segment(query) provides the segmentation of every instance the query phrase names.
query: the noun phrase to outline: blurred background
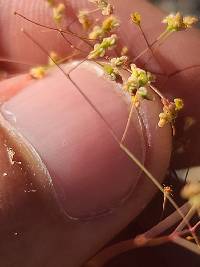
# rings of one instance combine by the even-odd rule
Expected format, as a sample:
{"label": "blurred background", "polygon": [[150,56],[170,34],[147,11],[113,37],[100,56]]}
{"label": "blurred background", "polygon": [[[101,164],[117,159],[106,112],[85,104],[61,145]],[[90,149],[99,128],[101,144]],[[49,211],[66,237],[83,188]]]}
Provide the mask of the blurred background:
{"label": "blurred background", "polygon": [[185,14],[194,14],[198,16],[200,16],[200,0],[148,0],[151,2],[156,4],[160,6],[160,8],[167,12],[173,12],[180,11],[184,13]]}

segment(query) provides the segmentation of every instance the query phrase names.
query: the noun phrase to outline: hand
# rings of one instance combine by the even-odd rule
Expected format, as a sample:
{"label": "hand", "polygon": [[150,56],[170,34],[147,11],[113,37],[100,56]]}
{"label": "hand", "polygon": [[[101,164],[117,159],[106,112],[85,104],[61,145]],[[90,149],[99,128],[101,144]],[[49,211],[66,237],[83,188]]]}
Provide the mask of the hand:
{"label": "hand", "polygon": [[[0,97],[2,104],[1,111],[3,116],[1,120],[3,124],[1,139],[6,145],[1,147],[2,172],[7,174],[1,181],[2,208],[1,225],[1,251],[5,251],[1,258],[3,266],[74,266],[79,266],[95,253],[142,211],[151,199],[156,189],[120,149],[118,144],[114,141],[104,122],[79,93],[75,87],[57,68],[41,81],[30,80],[28,74],[19,74],[7,80],[2,81],[0,85],[1,93]],[[69,53],[69,48],[57,32],[41,29],[13,15],[14,10],[46,25],[51,25],[50,12],[42,0],[25,2],[12,0],[2,6],[1,27],[2,31],[1,58],[35,65],[46,61],[46,55],[20,32],[21,26],[47,49],[57,51],[64,54]],[[159,130],[156,126],[161,107],[159,99],[153,102],[143,103],[140,109],[140,114],[133,117],[127,141],[127,145],[140,161],[145,162],[147,169],[161,182],[168,165],[171,147],[171,132],[169,126]],[[122,135],[128,115],[128,107],[124,98],[118,96],[118,92],[111,82],[96,74],[90,63],[84,68],[84,64],[72,73],[73,79],[101,112],[114,129],[118,136]],[[143,1],[137,0],[131,5],[129,0],[115,1],[115,11],[121,22],[121,29],[119,35],[122,44],[127,44],[132,58],[145,48],[145,43],[137,28],[130,24],[129,13],[136,10],[142,14],[144,30],[150,43],[163,31],[160,22],[164,16],[159,10]],[[199,31],[193,30],[187,33],[178,33],[171,37],[159,49],[156,56],[162,63],[162,67],[153,60],[148,66],[150,70],[158,72],[164,69],[165,73],[169,74],[193,65],[198,65]],[[197,67],[170,77],[163,93],[184,98],[186,103],[185,113],[195,116],[198,122],[197,90],[199,69]],[[12,64],[8,62],[3,67],[10,72],[21,72],[30,68],[24,64]],[[46,166],[53,183],[36,162],[36,154],[30,150],[32,145]],[[71,2],[69,21],[78,8],[82,8],[80,1]],[[8,156],[9,147],[16,153],[13,158],[15,164],[11,165]],[[17,136],[11,136],[10,126],[14,128]],[[166,78],[162,76],[157,85],[162,85]],[[194,144],[192,153],[199,153]],[[104,216],[98,216],[106,209]],[[140,65],[144,62],[146,58],[141,59]],[[194,134],[199,133],[196,127]],[[66,65],[66,71],[70,66]],[[4,118],[8,120],[8,125]]]}

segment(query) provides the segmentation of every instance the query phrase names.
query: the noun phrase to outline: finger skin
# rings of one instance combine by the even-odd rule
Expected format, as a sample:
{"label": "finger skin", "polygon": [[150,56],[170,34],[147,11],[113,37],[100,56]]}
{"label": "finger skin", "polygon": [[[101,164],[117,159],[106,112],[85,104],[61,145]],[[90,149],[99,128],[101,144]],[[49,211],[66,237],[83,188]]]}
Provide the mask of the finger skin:
{"label": "finger skin", "polygon": [[0,103],[2,103],[9,99],[11,97],[18,93],[21,90],[29,84],[33,82],[33,80],[29,74],[23,74],[21,75],[15,76],[9,79],[7,79],[3,80],[0,84],[0,90],[1,94],[0,99]]}
{"label": "finger skin", "polygon": [[[198,89],[199,82],[198,80],[200,68],[198,67],[200,63],[199,55],[200,35],[199,30],[191,30],[175,33],[164,42],[156,52],[156,56],[159,60],[159,63],[153,58],[146,67],[153,72],[163,72],[164,76],[158,76],[158,88],[168,96],[173,97],[182,97],[185,102],[185,114],[193,116],[199,121],[199,110],[197,109]],[[12,0],[3,5],[1,11],[2,13],[0,19],[2,42],[1,44],[0,55],[5,58],[17,60],[34,64],[43,63],[47,61],[46,55],[20,32],[21,26],[45,47],[48,51],[52,49],[65,54],[71,51],[65,41],[56,33],[36,26],[12,14],[15,10],[34,20],[47,25],[52,25],[51,13],[47,5],[45,5],[43,0],[31,1],[27,5],[23,0],[19,1]],[[121,23],[121,26],[118,32],[119,38],[121,43],[128,46],[132,58],[140,53],[146,46],[142,36],[136,26],[130,23],[130,10],[135,10],[141,13],[142,17],[142,27],[150,44],[162,33],[165,27],[161,22],[165,14],[145,1],[136,0],[130,5],[129,0],[123,1],[119,1],[114,1],[115,12]],[[71,15],[67,16],[70,21],[79,8],[87,7],[87,1],[71,1],[67,9]],[[27,69],[27,65],[16,64],[18,65],[6,64],[12,69]],[[189,69],[167,79],[166,74],[169,75],[189,67],[191,69]],[[150,52],[137,63],[143,64],[148,59]],[[73,24],[75,30],[79,31],[77,24]],[[123,6],[129,6],[129,9],[121,8]],[[24,47],[30,48],[24,51]],[[193,142],[197,142],[197,138],[195,138]],[[17,42],[17,46],[12,45]],[[196,97],[192,97],[194,92]],[[197,126],[196,132],[199,130]]]}
{"label": "finger skin", "polygon": [[[30,165],[25,164],[27,152],[25,154],[23,146],[20,151],[17,144],[21,143],[15,139],[10,139],[9,147],[13,147],[18,157],[13,159],[22,162],[22,171],[16,163],[14,166],[18,171],[14,176],[11,174],[10,186],[6,188],[2,186],[2,191],[5,190],[5,195],[11,195],[10,201],[15,211],[15,203],[18,204],[17,212],[13,212],[12,209],[8,209],[12,219],[10,224],[5,216],[2,230],[4,234],[5,240],[1,244],[1,251],[5,252],[1,258],[1,262],[8,266],[16,262],[22,266],[26,266],[28,262],[32,266],[66,266],[80,266],[84,261],[90,257],[127,224],[140,213],[152,197],[156,189],[143,175],[139,177],[138,182],[129,198],[124,204],[103,217],[95,218],[88,221],[74,221],[63,215],[56,206],[56,201],[52,197],[48,198],[51,193],[45,185],[44,177],[38,179],[38,172],[34,177],[34,169],[35,164],[28,159]],[[171,137],[170,136],[170,128],[159,129],[156,125],[160,108],[160,103],[156,100],[154,104],[147,102],[143,103],[140,110],[140,115],[144,124],[147,141],[147,155],[146,166],[158,179],[162,179],[164,173],[169,162]],[[11,124],[16,134],[22,134],[22,137],[26,137],[30,146],[30,136],[26,134],[29,127],[28,124],[23,124],[23,129],[19,127],[20,121],[19,113],[16,109],[12,111],[16,117],[16,125],[11,118],[7,118],[9,133],[11,133]],[[41,91],[41,100],[42,98],[42,90],[46,92],[46,98],[49,99],[50,95],[54,94],[54,90],[61,92],[59,88],[63,87],[66,88],[67,83],[65,78],[62,83],[53,90],[46,91],[45,88],[46,81],[36,82],[25,89],[29,93],[32,89]],[[29,191],[28,195],[28,199],[23,200],[21,191],[18,186],[14,177],[23,177],[22,182],[28,178],[31,180],[32,186],[28,186]],[[8,111],[13,106],[15,101],[19,100],[25,91],[23,90],[4,104]],[[106,117],[115,116],[120,118],[123,110],[115,112],[115,101],[108,104],[112,106]],[[54,155],[56,149],[52,149],[45,140],[46,154],[45,162]],[[36,152],[42,155],[41,146],[34,143],[32,138],[31,144],[36,148]],[[102,87],[96,90],[96,99],[102,99]],[[108,158],[104,157],[103,161],[108,161],[112,166],[112,161],[116,161],[114,157]],[[91,96],[90,87],[85,85],[83,86],[86,93]],[[24,173],[24,166],[32,166],[33,170]],[[69,113],[71,108],[60,102],[64,110],[67,109]],[[82,117],[83,111],[80,115],[80,110],[76,109],[73,113],[76,118],[76,112]],[[13,251],[13,258],[9,257],[6,251]],[[80,126],[79,132],[84,132],[85,124]],[[32,137],[37,136],[37,127],[32,133]],[[113,145],[110,140],[107,147],[112,150]],[[121,165],[121,173],[125,173],[125,165]],[[112,185],[107,182],[107,189],[113,190]],[[105,179],[100,172],[98,177],[94,179]],[[85,185],[84,180],[78,182],[80,187]],[[6,139],[9,139],[8,131],[5,131]],[[107,90],[113,90],[110,86],[109,80]],[[94,118],[96,126],[101,123]],[[57,78],[50,82],[57,84]],[[101,101],[95,105],[103,106]],[[24,113],[28,112],[25,104]],[[55,172],[54,179],[58,179]],[[37,192],[29,190],[35,188]],[[159,158],[159,167],[156,159]],[[92,145],[88,142],[88,148]],[[62,150],[62,146],[56,148]],[[24,244],[27,244],[25,251]],[[4,158],[6,151],[4,148]],[[81,168],[81,164],[76,167]],[[70,86],[68,89],[70,95],[70,90]],[[52,117],[52,123],[55,118]],[[106,149],[102,146],[102,150]],[[48,166],[49,170],[52,166]],[[16,224],[12,222],[19,222]]]}
{"label": "finger skin", "polygon": [[[141,179],[140,182],[135,189],[134,193],[124,206],[120,208],[112,214],[97,220],[85,223],[77,223],[69,222],[48,212],[52,208],[52,204],[48,204],[45,199],[45,207],[41,209],[41,197],[39,194],[38,199],[32,201],[31,210],[35,210],[25,222],[23,216],[19,216],[20,224],[22,227],[20,238],[13,240],[8,233],[12,232],[11,230],[17,228],[11,224],[8,229],[5,235],[5,241],[2,245],[2,251],[6,251],[2,257],[2,262],[6,265],[17,261],[20,265],[25,266],[30,262],[30,257],[32,266],[43,266],[47,264],[50,266],[65,266],[67,261],[68,266],[80,266],[86,259],[92,255],[109,240],[133,218],[137,215],[150,199],[153,194],[153,190],[149,183],[145,179]],[[155,124],[150,127],[147,122],[147,126],[152,137],[151,141],[153,142],[150,149],[150,154],[148,168],[156,177],[161,177],[168,163],[169,153],[169,144],[165,146],[161,150],[161,143],[163,146],[163,140],[168,140],[165,135],[163,137],[160,132],[156,132]],[[138,34],[134,29],[132,39],[138,40],[136,44],[136,52],[139,52],[141,43],[137,38]],[[151,117],[145,119],[150,122],[157,112],[146,112]],[[14,257],[11,259],[8,254],[9,251],[14,251]],[[135,8],[139,8],[142,2],[137,0]],[[157,158],[162,159],[158,162],[163,163],[157,167]],[[153,17],[157,17],[154,12],[149,12]],[[45,58],[40,53],[37,59]],[[24,253],[25,243],[27,248],[26,253]],[[149,36],[155,37],[149,31]],[[25,211],[29,208],[24,208],[21,210]],[[46,205],[49,209],[46,213]],[[127,12],[125,15],[128,22]],[[37,241],[34,237],[38,235]],[[15,188],[15,181],[12,186]],[[167,155],[163,155],[164,150]],[[30,203],[25,204],[30,207]],[[21,53],[20,55],[18,59],[21,59]],[[134,50],[135,43],[132,47]],[[155,36],[158,36],[156,31]],[[26,57],[22,59],[27,60]],[[123,25],[129,25],[128,23]],[[15,221],[15,216],[13,215]]]}
{"label": "finger skin", "polygon": [[[1,6],[1,15],[0,19],[1,31],[1,35],[2,39],[0,53],[0,58],[6,59],[20,63],[12,64],[12,63],[3,65],[11,72],[22,71],[29,69],[30,67],[38,64],[47,63],[48,60],[46,55],[30,40],[24,35],[21,29],[23,29],[29,33],[32,37],[40,42],[48,52],[52,51],[57,52],[60,56],[67,55],[71,50],[66,42],[58,32],[43,28],[38,27],[35,25],[26,21],[14,14],[14,12],[18,12],[27,17],[48,26],[57,28],[52,18],[52,10],[45,1],[41,0],[32,1],[18,1],[12,0],[8,2],[4,2]],[[66,18],[63,22],[62,28],[65,28],[74,18],[74,12],[70,6],[67,6],[66,10]]]}
{"label": "finger skin", "polygon": [[[23,244],[27,239],[29,244],[38,231],[41,233],[41,239],[34,242],[36,246],[28,251],[32,255],[32,251],[41,256],[35,257],[37,262],[33,262],[33,266],[39,266],[47,262],[47,256],[54,253],[54,261],[50,260],[49,264],[55,267],[58,262],[64,266],[67,257],[69,266],[79,266],[85,259],[93,254],[118,231],[128,223],[136,214],[140,212],[139,207],[144,207],[145,197],[142,201],[139,196],[144,192],[149,185],[141,183],[141,187],[134,191],[139,193],[134,195],[127,204],[120,209],[114,214],[102,219],[97,222],[83,223],[71,226],[71,221],[69,224],[65,222],[61,224],[61,220],[56,221],[51,219],[43,219],[44,210],[38,216],[40,225],[38,230],[34,224],[28,239],[26,235],[18,245],[18,252],[20,252]],[[182,33],[168,41],[159,49],[159,55],[162,60],[164,68],[167,72],[170,70],[170,72],[194,63],[198,64],[197,50],[199,39],[197,32],[186,33]],[[171,94],[179,94],[184,96],[188,102],[186,106],[186,110],[190,111],[190,107],[193,105],[190,97],[188,97],[188,86],[192,90],[198,86],[198,81],[194,79],[191,85],[190,74],[186,77],[183,73],[175,78],[172,83],[167,84],[166,89],[166,93]],[[159,34],[162,29],[154,26],[158,18],[159,22],[163,14],[158,11],[150,8],[146,8],[146,4],[142,1],[135,1],[134,9],[138,9],[143,14],[143,18],[148,21],[144,26],[148,36],[149,40],[153,40]],[[139,33],[132,29],[133,26],[129,23],[129,11],[125,10],[122,16],[120,6],[122,2],[119,1],[119,7],[118,2],[116,7],[123,23],[124,27],[128,28],[129,36],[124,36],[121,32],[120,36],[130,44],[130,48],[134,55],[143,49],[140,44],[144,44],[142,38],[138,38]],[[151,161],[154,166],[154,159],[153,154],[160,158],[157,150],[151,153]],[[154,63],[148,67],[154,70],[160,68]],[[20,253],[16,253],[21,261],[28,261],[28,255],[26,259],[20,258]],[[151,148],[155,149],[161,145],[156,142]],[[166,139],[159,134],[157,139],[160,141]],[[198,69],[195,69],[193,74],[196,79]],[[152,137],[156,136],[153,131],[154,127],[150,130]],[[152,173],[160,172],[162,170],[152,169]],[[73,244],[68,244],[69,237],[73,240]],[[43,57],[42,61],[46,58],[41,55],[42,56],[38,56],[39,61]],[[44,242],[46,247],[47,254],[44,253]],[[193,52],[185,54],[186,49]],[[93,236],[98,230],[99,236]],[[58,244],[60,244],[61,249],[58,252]],[[195,109],[195,114],[198,115],[198,109]],[[147,194],[149,199],[152,192]],[[13,244],[11,241],[10,245],[12,249]],[[43,240],[49,240],[48,244]],[[22,56],[19,54],[18,60]],[[180,91],[180,87],[185,89]],[[4,257],[6,261],[9,258]],[[185,82],[182,83],[183,77]],[[76,259],[79,254],[80,258]],[[185,57],[183,61],[183,53]],[[66,231],[66,235],[62,234]],[[80,243],[80,235],[82,240]],[[87,242],[88,246],[84,246]],[[178,40],[177,45],[175,40]],[[25,56],[24,60],[28,59]],[[162,175],[158,174],[159,178]],[[149,24],[150,20],[152,24]],[[165,157],[165,163],[167,162]],[[8,49],[8,54],[10,53]]]}

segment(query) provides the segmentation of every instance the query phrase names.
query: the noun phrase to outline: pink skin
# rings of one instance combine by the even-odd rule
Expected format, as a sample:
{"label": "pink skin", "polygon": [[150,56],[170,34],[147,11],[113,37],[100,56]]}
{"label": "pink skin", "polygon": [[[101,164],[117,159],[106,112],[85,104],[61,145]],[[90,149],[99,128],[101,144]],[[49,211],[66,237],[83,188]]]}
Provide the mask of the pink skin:
{"label": "pink skin", "polygon": [[[153,58],[147,66],[149,70],[157,72],[162,72],[166,74],[174,73],[176,71],[182,71],[169,78],[166,84],[166,76],[158,76],[157,86],[168,96],[182,97],[185,102],[185,108],[181,115],[193,116],[197,122],[195,126],[186,134],[188,138],[192,140],[184,153],[175,156],[174,164],[178,167],[185,167],[198,164],[200,156],[198,147],[200,146],[198,135],[200,127],[199,122],[199,113],[198,107],[200,70],[199,66],[200,62],[199,52],[200,40],[200,34],[198,30],[192,29],[186,32],[181,32],[173,34],[159,49],[156,54],[156,58],[158,58],[162,66]],[[69,47],[57,33],[46,29],[40,28],[13,15],[13,11],[18,11],[32,19],[47,25],[52,25],[48,13],[50,12],[48,8],[44,8],[44,0],[33,1],[33,6],[22,0],[17,2],[13,0],[5,3],[1,10],[2,14],[0,18],[1,30],[1,37],[4,41],[1,43],[0,56],[7,59],[26,62],[34,64],[45,61],[45,57],[44,53],[22,34],[20,30],[22,26],[26,30],[47,49],[57,49],[61,53],[69,49]],[[116,13],[120,20],[122,25],[121,29],[126,29],[126,31],[119,30],[118,34],[122,44],[128,45],[132,59],[147,47],[138,29],[129,22],[130,10],[136,10],[141,13],[143,20],[142,26],[149,42],[154,41],[165,28],[164,24],[159,23],[165,15],[159,10],[144,1],[135,0],[131,8],[129,0],[121,1],[114,1]],[[74,20],[74,14],[78,8],[82,8],[87,5],[87,1],[71,1],[70,5],[67,9],[70,15],[64,25]],[[6,67],[13,71],[30,68],[28,66],[19,64],[15,65],[7,63]],[[140,60],[140,63],[144,62],[149,58],[150,53],[146,55]],[[79,31],[79,27],[74,23],[72,29]],[[183,125],[183,120],[180,119],[178,124]],[[17,43],[18,45],[13,47],[12,43]],[[30,49],[24,49],[21,47],[27,47]],[[195,157],[189,157],[192,153]],[[184,71],[183,70],[189,67],[189,69]],[[75,42],[77,39],[72,38]],[[178,127],[181,135],[180,127]],[[130,8],[123,8],[126,6]]]}
{"label": "pink skin", "polygon": [[[138,176],[138,168],[126,158],[113,139],[105,126],[85,101],[70,84],[68,86],[68,80],[57,70],[43,80],[34,83],[22,90],[14,97],[9,99],[2,107],[2,113],[15,128],[21,134],[31,142],[41,156],[53,178],[53,183],[59,182],[61,177],[65,178],[63,186],[71,197],[68,202],[59,202],[60,195],[56,195],[58,202],[51,198],[52,188],[46,187],[46,179],[36,172],[36,176],[31,176],[31,181],[37,190],[35,195],[30,193],[24,198],[24,185],[23,181],[27,179],[27,175],[24,171],[26,164],[24,147],[18,147],[19,142],[10,140],[8,147],[13,147],[16,152],[15,161],[22,161],[22,170],[19,170],[17,164],[13,165],[15,176],[22,177],[20,186],[11,175],[12,184],[4,188],[6,196],[12,194],[11,203],[21,207],[22,214],[20,218],[14,211],[12,216],[15,221],[20,221],[17,225],[8,225],[2,230],[9,235],[13,235],[12,229],[20,234],[15,248],[18,252],[16,261],[25,263],[31,259],[32,266],[42,266],[43,262],[51,266],[64,266],[67,260],[68,266],[78,266],[86,259],[93,254],[132,219],[142,211],[153,195],[155,188],[144,176]],[[145,155],[147,168],[157,177],[161,180],[168,163],[170,154],[170,127],[160,129],[156,127],[158,114],[160,110],[160,104],[157,99],[154,103],[146,102],[141,106],[141,115],[134,116],[127,139],[131,149],[141,160]],[[85,68],[81,67],[77,72],[78,82],[82,82],[83,89],[105,116],[117,134],[121,137],[128,114],[127,100],[120,96],[119,89],[106,79],[97,77],[93,70]],[[67,214],[76,217],[84,217],[98,206],[110,209],[111,213],[97,219],[91,216],[88,222],[71,220]],[[79,146],[75,145],[80,136],[84,136],[86,124],[86,130],[90,129],[92,133],[90,138],[84,137],[84,154],[78,154],[83,142]],[[35,245],[27,251],[27,260],[22,247],[23,242],[30,243],[33,238]],[[86,167],[86,172],[100,168],[96,162],[101,165],[101,169],[93,177],[89,172],[84,180],[85,171],[82,161]],[[13,249],[15,242],[6,238],[5,243],[6,248]],[[63,145],[66,138],[66,131],[68,131],[69,140],[74,140],[70,146]],[[71,130],[75,127],[69,121],[73,122],[76,117],[79,122],[75,131]],[[130,184],[133,191],[131,195],[124,194],[124,189],[130,191]],[[2,261],[6,263],[9,261],[6,252]],[[129,199],[119,205],[118,201],[125,197]],[[91,91],[92,81],[99,86]],[[54,251],[53,259],[48,262],[49,255]],[[111,97],[116,106],[107,100]],[[84,84],[84,79],[89,79],[90,83]],[[62,114],[72,113],[72,118]],[[58,204],[61,208],[61,212],[54,206]],[[55,107],[62,107],[62,113]],[[34,239],[36,232],[39,240]],[[75,155],[69,158],[69,152]],[[74,101],[72,108],[68,105]],[[83,191],[87,185],[88,192]],[[59,243],[60,250],[55,249]],[[53,80],[57,80],[55,88]],[[159,160],[159,169],[157,163],[157,156]],[[46,102],[51,109],[46,108]],[[16,258],[15,254],[10,263]],[[103,99],[109,103],[105,105]],[[97,196],[100,190],[102,195]],[[42,197],[46,203],[41,202]],[[10,171],[7,172],[10,178]],[[112,208],[113,204],[117,209]],[[94,148],[96,153],[92,153]],[[30,206],[32,211],[30,216]],[[69,185],[65,185],[66,181]]]}
{"label": "pink skin", "polygon": [[[3,239],[0,250],[4,252],[1,258],[2,265],[11,265],[15,262],[19,266],[67,266],[79,266],[90,257],[140,213],[151,199],[155,192],[155,187],[143,176],[139,176],[138,169],[127,159],[114,141],[105,125],[68,80],[56,69],[44,80],[33,82],[27,87],[27,76],[18,76],[2,83],[18,84],[15,91],[11,85],[3,92],[1,97],[2,101],[6,101],[1,108],[3,116],[9,121],[8,130],[11,125],[30,142],[40,156],[46,165],[53,179],[54,187],[64,177],[64,188],[70,197],[67,202],[57,202],[52,196],[52,187],[45,187],[46,181],[39,171],[34,177],[34,157],[29,159],[26,145],[19,146],[19,137],[9,137],[10,132],[2,130],[1,140],[8,139],[8,144],[16,148],[17,161],[22,161],[23,166],[22,171],[17,164],[10,166],[6,156],[5,146],[1,149],[0,154],[5,169],[9,169],[9,180],[1,179],[1,191],[5,197],[2,202],[3,211],[1,233]],[[141,161],[145,161],[147,169],[161,181],[168,165],[171,146],[171,132],[169,126],[162,129],[157,128],[158,115],[161,109],[160,103],[157,98],[154,102],[144,102],[140,109],[140,114],[133,117],[128,138],[128,144]],[[32,15],[33,19],[37,20],[41,13],[32,12],[31,6],[24,7],[26,1],[14,1],[4,6],[2,21],[5,26],[5,20],[11,20],[6,27],[1,27],[3,40],[2,47],[2,56],[35,64],[39,60],[45,60],[45,55],[19,32],[20,27],[26,27],[27,31],[43,44],[64,50],[62,41],[50,32],[41,33],[36,27],[11,16],[11,11],[17,10],[26,15]],[[128,113],[129,104],[125,98],[120,96],[117,86],[91,72],[91,66],[81,67],[72,73],[73,78],[109,122],[119,136],[121,136]],[[135,1],[133,9],[141,12],[148,23],[144,25],[148,37],[154,39],[160,32],[160,28],[152,29],[151,25],[158,24],[163,14],[156,9],[142,1]],[[126,22],[130,9],[119,9],[125,2],[117,0],[116,11],[128,32],[132,33],[134,42],[128,41],[134,53],[141,51],[143,42],[130,24]],[[166,67],[178,69],[185,66],[180,56],[173,57],[173,49],[171,57],[163,58],[163,52],[169,54],[170,44],[166,43],[159,52]],[[110,214],[95,219],[91,216],[96,210],[97,206],[101,209],[112,210]],[[198,33],[190,33],[190,39],[183,44],[189,46],[191,42],[196,50],[199,40]],[[37,189],[37,193],[24,195],[24,189],[27,185],[27,179],[33,183],[33,187]],[[93,218],[87,222],[70,220],[68,215],[75,217],[84,217],[88,215]],[[26,162],[32,160],[31,176],[25,171],[27,167]],[[49,18],[42,13],[41,22],[49,25]],[[127,41],[127,37],[124,32],[119,32],[122,42]],[[35,11],[44,1],[34,1]],[[182,76],[178,75],[177,84],[182,81]],[[20,65],[8,65],[16,70]],[[188,65],[191,57],[185,54]],[[8,30],[9,25],[13,25],[12,32]],[[83,179],[86,171],[89,179]],[[73,7],[77,9],[77,4],[73,1]],[[87,185],[89,194],[83,188]],[[18,237],[12,234],[19,231]],[[70,170],[68,170],[68,161],[70,161]],[[154,63],[151,68],[158,68]],[[13,47],[14,41],[19,44]],[[127,195],[131,187],[132,193]],[[178,41],[182,39],[181,32]],[[78,0],[79,6],[83,3]]]}

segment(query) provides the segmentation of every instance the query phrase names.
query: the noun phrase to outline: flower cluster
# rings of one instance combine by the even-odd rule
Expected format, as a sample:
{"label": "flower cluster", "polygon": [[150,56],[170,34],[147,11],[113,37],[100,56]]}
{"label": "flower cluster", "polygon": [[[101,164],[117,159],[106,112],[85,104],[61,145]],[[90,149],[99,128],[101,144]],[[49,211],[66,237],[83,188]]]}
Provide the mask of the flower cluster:
{"label": "flower cluster", "polygon": [[147,94],[148,94],[146,87],[147,86],[152,82],[156,79],[155,78],[151,73],[139,68],[134,64],[131,64],[131,75],[128,79],[126,83],[124,84],[124,88],[131,96],[135,96],[137,92],[142,98],[147,98]]}
{"label": "flower cluster", "polygon": [[111,15],[113,12],[113,7],[110,3],[109,4],[107,0],[89,0],[89,2],[91,2],[97,5],[100,10],[101,10],[103,16],[104,15]]}
{"label": "flower cluster", "polygon": [[168,15],[162,22],[167,24],[167,31],[170,32],[185,30],[185,29],[190,28],[199,21],[198,20],[196,17],[191,16],[187,16],[183,17],[183,15],[179,12],[178,11],[175,15],[173,14]]}
{"label": "flower cluster", "polygon": [[190,183],[186,185],[185,185],[181,193],[184,198],[188,199],[192,206],[198,210],[200,209],[200,182],[192,182],[194,183]]}
{"label": "flower cluster", "polygon": [[114,34],[109,37],[103,39],[101,43],[98,43],[94,45],[94,49],[89,53],[88,58],[89,59],[95,59],[99,57],[104,57],[104,56],[106,52],[106,50],[110,50],[114,48],[116,44],[117,40],[117,36]]}
{"label": "flower cluster", "polygon": [[158,125],[159,127],[163,127],[165,125],[169,123],[173,123],[176,118],[177,118],[178,113],[182,108],[183,110],[184,105],[183,100],[179,98],[175,99],[174,98],[174,102],[170,102],[166,99],[162,99],[163,107],[163,112],[159,114],[159,118],[160,118]]}
{"label": "flower cluster", "polygon": [[89,16],[89,14],[87,10],[80,10],[77,16],[79,21],[82,26],[84,30],[88,30],[91,26],[92,25],[92,21]]}
{"label": "flower cluster", "polygon": [[119,76],[120,75],[119,72],[118,68],[115,67],[110,64],[104,64],[103,66],[104,72],[108,75],[110,79],[114,81],[115,79],[116,81]]}
{"label": "flower cluster", "polygon": [[110,61],[112,66],[119,67],[123,65],[127,62],[128,58],[127,56],[120,56],[122,57],[112,58]]}
{"label": "flower cluster", "polygon": [[98,25],[94,27],[90,34],[89,33],[89,38],[92,39],[102,39],[107,34],[116,28],[120,25],[118,20],[114,15],[110,16],[103,21],[101,26]]}
{"label": "flower cluster", "polygon": [[105,64],[103,65],[104,71],[109,77],[111,80],[115,80],[120,77],[119,69],[117,69],[126,63],[128,59],[128,57],[124,56],[122,56],[117,58],[113,58],[110,60],[110,64]]}

